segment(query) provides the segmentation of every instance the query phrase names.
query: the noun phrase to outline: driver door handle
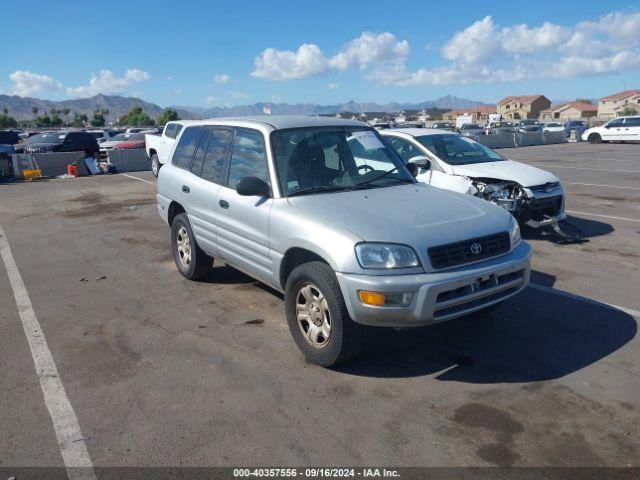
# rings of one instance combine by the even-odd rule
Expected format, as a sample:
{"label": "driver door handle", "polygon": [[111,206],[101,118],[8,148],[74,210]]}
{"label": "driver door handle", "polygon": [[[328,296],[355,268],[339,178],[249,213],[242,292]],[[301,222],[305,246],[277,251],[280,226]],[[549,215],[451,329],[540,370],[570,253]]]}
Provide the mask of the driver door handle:
{"label": "driver door handle", "polygon": [[229,207],[229,203],[225,200],[219,200],[219,206],[224,209],[228,209]]}

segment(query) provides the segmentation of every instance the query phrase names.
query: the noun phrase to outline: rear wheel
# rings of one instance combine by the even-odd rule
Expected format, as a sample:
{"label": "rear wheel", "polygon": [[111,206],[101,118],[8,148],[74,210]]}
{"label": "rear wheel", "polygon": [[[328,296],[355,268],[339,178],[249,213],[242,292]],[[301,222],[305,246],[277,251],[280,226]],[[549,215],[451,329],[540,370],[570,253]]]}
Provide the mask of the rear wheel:
{"label": "rear wheel", "polygon": [[159,159],[157,154],[153,154],[151,158],[151,169],[154,176],[157,177],[161,166]]}
{"label": "rear wheel", "polygon": [[210,272],[213,264],[213,259],[204,252],[197,244],[187,216],[184,212],[174,218],[172,225],[172,251],[177,268],[183,276],[191,280],[197,280],[202,278]]}
{"label": "rear wheel", "polygon": [[601,143],[602,141],[600,134],[594,133],[593,133],[589,135],[588,140],[590,143],[594,144]]}
{"label": "rear wheel", "polygon": [[285,308],[289,330],[296,344],[308,360],[318,365],[327,367],[336,365],[350,359],[359,353],[363,346],[364,334],[364,327],[355,323],[349,316],[335,273],[327,264],[320,262],[310,262],[296,267],[287,280],[285,291]]}

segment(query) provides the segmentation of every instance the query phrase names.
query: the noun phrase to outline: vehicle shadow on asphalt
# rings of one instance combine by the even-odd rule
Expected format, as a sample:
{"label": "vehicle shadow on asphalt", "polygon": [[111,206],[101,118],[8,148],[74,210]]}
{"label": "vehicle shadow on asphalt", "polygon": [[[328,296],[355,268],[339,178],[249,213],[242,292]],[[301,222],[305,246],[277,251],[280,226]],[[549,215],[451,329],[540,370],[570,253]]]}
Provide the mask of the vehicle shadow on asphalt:
{"label": "vehicle shadow on asphalt", "polygon": [[[607,223],[568,215],[566,219],[560,222],[560,227],[562,231],[571,236],[577,235],[584,239],[602,236],[610,234],[615,230],[613,226]],[[557,243],[561,238],[549,227],[542,229],[535,229],[525,225],[522,228],[522,235],[525,240],[545,240]]]}
{"label": "vehicle shadow on asphalt", "polygon": [[[400,331],[378,328],[369,328],[368,342],[363,353],[352,361],[336,368],[339,372],[361,376],[386,378],[399,377],[413,377],[436,374],[438,380],[487,384],[517,382],[532,382],[559,378],[586,367],[613,353],[634,338],[637,332],[637,321],[627,313],[589,299],[528,288],[521,293],[505,302],[500,308],[490,313],[474,315],[418,329]],[[555,280],[552,276],[534,271],[533,276],[539,284],[552,286]]]}

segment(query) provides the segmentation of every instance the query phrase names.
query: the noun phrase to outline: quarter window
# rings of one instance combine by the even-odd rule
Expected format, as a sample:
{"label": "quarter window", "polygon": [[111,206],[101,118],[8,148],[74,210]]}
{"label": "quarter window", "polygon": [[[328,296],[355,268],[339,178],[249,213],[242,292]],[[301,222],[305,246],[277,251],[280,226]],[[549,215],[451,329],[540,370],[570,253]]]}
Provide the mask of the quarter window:
{"label": "quarter window", "polygon": [[172,158],[172,165],[188,170],[191,168],[192,161],[197,147],[202,129],[202,127],[190,127],[185,130],[180,139]]}
{"label": "quarter window", "polygon": [[202,172],[202,178],[217,184],[222,184],[224,179],[225,171],[225,165],[227,156],[227,152],[232,136],[232,129],[212,128]]}
{"label": "quarter window", "polygon": [[624,126],[636,127],[640,126],[640,117],[633,117],[631,118],[626,118]]}
{"label": "quarter window", "polygon": [[247,130],[237,130],[230,161],[229,177],[228,184],[229,188],[235,189],[237,181],[246,176],[253,176],[261,179],[268,183],[268,172],[263,137],[261,133]]}

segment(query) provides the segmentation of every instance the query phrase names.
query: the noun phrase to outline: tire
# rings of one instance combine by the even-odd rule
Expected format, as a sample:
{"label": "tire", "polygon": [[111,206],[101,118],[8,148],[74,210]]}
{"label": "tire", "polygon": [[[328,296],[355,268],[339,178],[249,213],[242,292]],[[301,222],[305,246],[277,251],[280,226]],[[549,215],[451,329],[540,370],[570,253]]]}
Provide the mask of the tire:
{"label": "tire", "polygon": [[[315,364],[325,367],[335,366],[356,356],[362,349],[364,342],[364,327],[355,323],[349,316],[335,273],[328,265],[322,262],[309,262],[296,267],[288,277],[285,288],[285,304],[286,316],[290,332],[297,346],[308,360]],[[298,308],[302,311],[305,318],[298,319]]]}
{"label": "tire", "polygon": [[600,135],[596,133],[593,133],[589,135],[588,139],[589,143],[593,144],[597,144],[602,142],[602,139]]}
{"label": "tire", "polygon": [[176,216],[173,221],[171,231],[171,238],[172,252],[177,268],[184,277],[190,280],[198,280],[204,277],[211,271],[213,263],[213,259],[204,252],[197,244],[186,213],[181,213]]}
{"label": "tire", "polygon": [[162,165],[161,163],[160,165],[159,159],[157,154],[153,154],[150,159],[151,163],[151,170],[154,177],[158,177],[159,171]]}

